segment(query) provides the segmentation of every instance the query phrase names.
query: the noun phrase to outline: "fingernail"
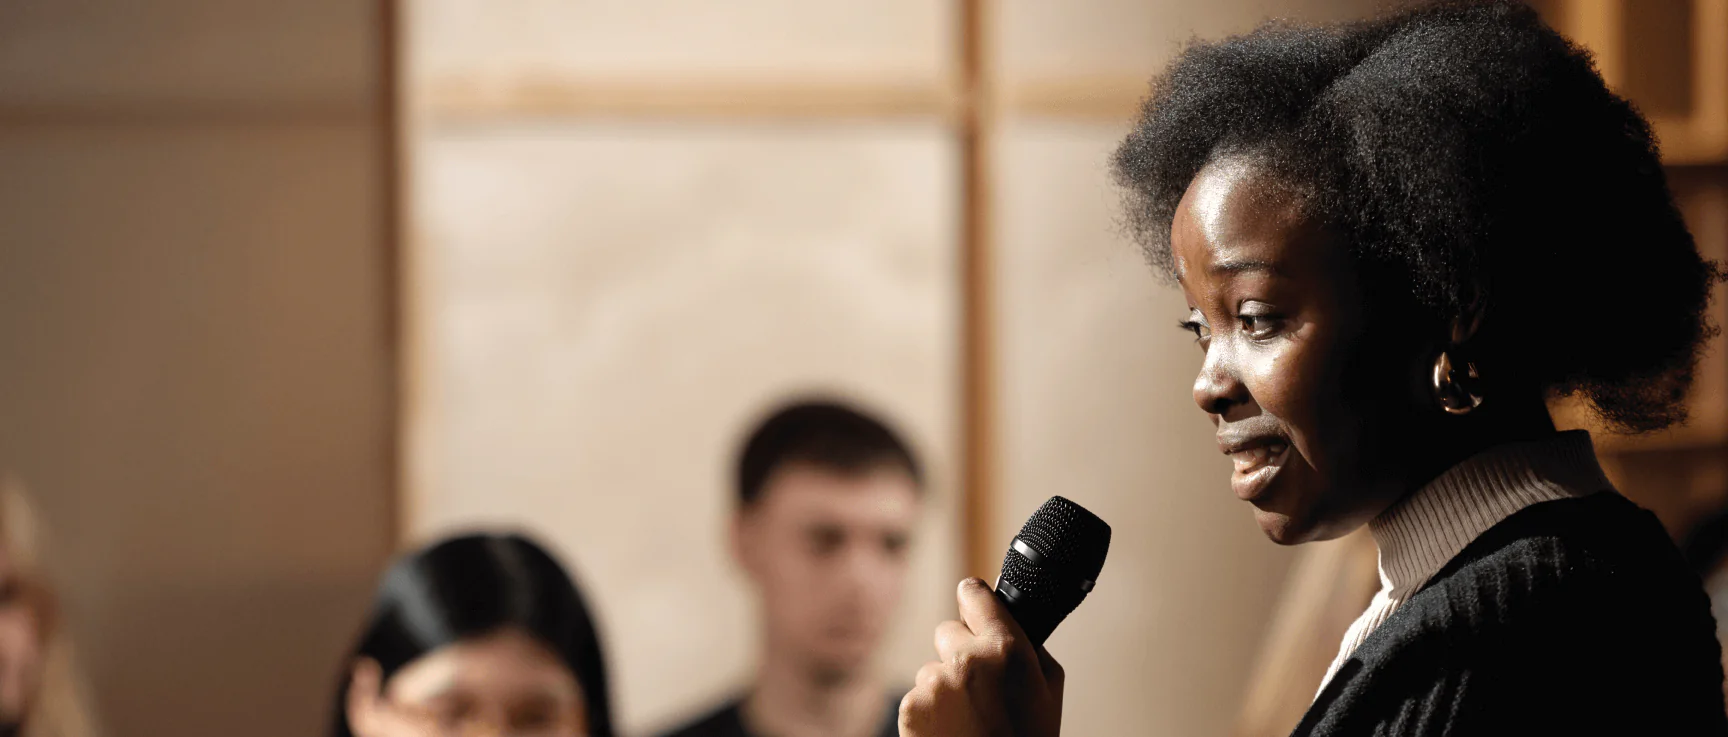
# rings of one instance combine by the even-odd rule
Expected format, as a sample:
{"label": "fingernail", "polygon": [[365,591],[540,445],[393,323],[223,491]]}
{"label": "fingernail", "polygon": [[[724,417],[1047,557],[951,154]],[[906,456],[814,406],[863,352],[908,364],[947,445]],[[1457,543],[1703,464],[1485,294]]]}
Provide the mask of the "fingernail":
{"label": "fingernail", "polygon": [[962,588],[975,587],[984,587],[985,585],[983,581],[976,577],[968,577],[962,580],[961,585]]}

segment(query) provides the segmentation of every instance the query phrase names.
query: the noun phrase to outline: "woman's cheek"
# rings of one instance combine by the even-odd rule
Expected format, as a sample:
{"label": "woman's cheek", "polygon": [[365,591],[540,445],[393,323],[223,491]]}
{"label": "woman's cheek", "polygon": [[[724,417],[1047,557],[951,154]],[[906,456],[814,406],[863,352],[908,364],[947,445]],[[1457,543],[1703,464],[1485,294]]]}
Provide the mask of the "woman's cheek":
{"label": "woman's cheek", "polygon": [[1299,349],[1287,342],[1280,342],[1277,346],[1257,351],[1252,362],[1252,381],[1250,388],[1262,410],[1287,422],[1297,420],[1303,413],[1307,395],[1312,389],[1309,383],[1312,372],[1303,365]]}
{"label": "woman's cheek", "polygon": [[1266,364],[1269,380],[1279,386],[1274,407],[1267,410],[1280,419],[1291,439],[1292,447],[1302,458],[1305,463],[1316,470],[1323,470],[1329,465],[1325,456],[1333,431],[1340,425],[1349,423],[1327,357],[1323,351],[1311,350],[1317,346],[1310,342],[1287,341],[1283,343],[1285,349],[1272,354]]}

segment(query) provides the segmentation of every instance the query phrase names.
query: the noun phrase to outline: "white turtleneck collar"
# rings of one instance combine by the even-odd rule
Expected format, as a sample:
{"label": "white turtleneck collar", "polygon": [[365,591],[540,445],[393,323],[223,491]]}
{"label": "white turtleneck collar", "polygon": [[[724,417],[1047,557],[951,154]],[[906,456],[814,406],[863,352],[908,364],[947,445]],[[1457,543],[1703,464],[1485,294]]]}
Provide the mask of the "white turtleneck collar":
{"label": "white turtleneck collar", "polygon": [[1536,503],[1592,493],[1611,488],[1597,461],[1589,434],[1582,430],[1562,432],[1543,440],[1495,446],[1454,466],[1371,521],[1368,526],[1379,550],[1379,568],[1382,585],[1396,595],[1413,593],[1478,536],[1517,511]]}
{"label": "white turtleneck collar", "polygon": [[1597,460],[1588,432],[1569,430],[1541,440],[1500,445],[1466,459],[1398,502],[1368,524],[1378,549],[1381,587],[1364,613],[1349,627],[1338,653],[1322,681],[1322,689],[1345,660],[1387,617],[1473,540],[1519,510],[1535,504],[1612,489]]}

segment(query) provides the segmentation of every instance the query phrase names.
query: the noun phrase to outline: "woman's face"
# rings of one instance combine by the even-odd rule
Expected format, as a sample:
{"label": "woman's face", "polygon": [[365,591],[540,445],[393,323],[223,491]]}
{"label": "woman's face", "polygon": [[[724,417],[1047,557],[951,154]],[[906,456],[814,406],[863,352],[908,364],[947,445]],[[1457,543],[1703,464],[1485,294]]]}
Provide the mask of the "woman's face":
{"label": "woman's face", "polygon": [[588,733],[582,686],[558,657],[536,639],[516,629],[506,629],[486,636],[468,639],[433,650],[400,669],[379,689],[377,664],[367,661],[356,666],[349,702],[349,723],[358,737],[432,737],[485,735],[489,737],[580,737]]}
{"label": "woman's face", "polygon": [[1271,539],[1284,545],[1337,537],[1359,526],[1394,502],[1405,488],[1398,474],[1416,443],[1414,433],[1393,437],[1392,429],[1414,430],[1418,422],[1417,382],[1420,347],[1406,336],[1368,333],[1360,279],[1344,244],[1303,215],[1293,194],[1245,160],[1226,159],[1208,166],[1192,181],[1173,218],[1172,245],[1178,277],[1191,310],[1182,326],[1193,331],[1205,357],[1193,387],[1194,400],[1216,425],[1219,449],[1233,462],[1231,485],[1237,497],[1255,506],[1257,522]]}

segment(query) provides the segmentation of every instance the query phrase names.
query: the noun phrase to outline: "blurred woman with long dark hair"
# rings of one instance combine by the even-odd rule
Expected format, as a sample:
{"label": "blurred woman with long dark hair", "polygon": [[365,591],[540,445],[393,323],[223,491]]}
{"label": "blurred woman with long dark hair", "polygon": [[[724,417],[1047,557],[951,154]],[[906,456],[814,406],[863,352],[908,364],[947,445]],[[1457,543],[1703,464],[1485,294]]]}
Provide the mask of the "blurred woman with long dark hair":
{"label": "blurred woman with long dark hair", "polygon": [[447,539],[407,555],[388,570],[336,697],[332,737],[437,737],[475,734],[475,728],[488,728],[484,733],[522,737],[611,737],[614,733],[605,664],[592,616],[571,577],[544,548],[519,535],[475,534]]}

